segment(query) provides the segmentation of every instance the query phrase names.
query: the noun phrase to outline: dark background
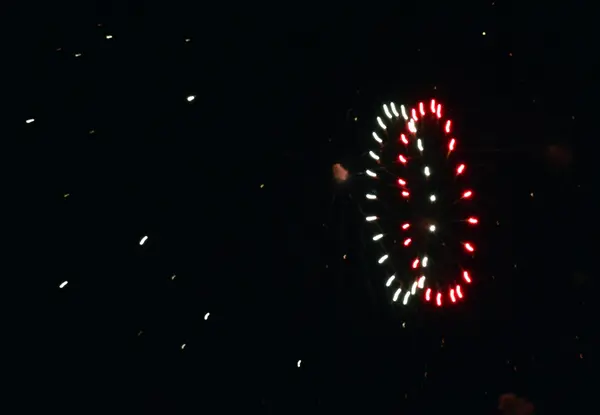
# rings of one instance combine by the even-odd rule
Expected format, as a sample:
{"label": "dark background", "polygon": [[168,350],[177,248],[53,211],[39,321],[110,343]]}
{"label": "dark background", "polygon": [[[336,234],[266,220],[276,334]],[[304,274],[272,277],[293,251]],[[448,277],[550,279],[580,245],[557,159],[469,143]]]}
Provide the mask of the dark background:
{"label": "dark background", "polygon": [[[539,413],[592,409],[593,271],[596,201],[594,197],[596,130],[597,57],[593,13],[579,1],[565,3],[486,1],[461,5],[444,2],[320,6],[294,4],[178,6],[103,2],[84,7],[22,3],[6,6],[4,143],[6,238],[16,253],[7,255],[6,283],[16,283],[15,292],[6,291],[10,320],[17,330],[5,340],[18,351],[11,386],[19,391],[20,406],[87,413],[97,409],[134,413],[229,413],[242,410],[259,413],[429,413],[440,412],[495,413],[499,394],[512,391],[533,401]],[[365,169],[359,162],[382,102],[411,103],[435,97],[444,102],[462,138],[469,166],[476,171],[482,225],[481,276],[467,302],[453,308],[396,310],[380,298],[376,269],[363,244],[352,179],[344,188],[332,183],[331,165],[340,161],[353,172]]]}

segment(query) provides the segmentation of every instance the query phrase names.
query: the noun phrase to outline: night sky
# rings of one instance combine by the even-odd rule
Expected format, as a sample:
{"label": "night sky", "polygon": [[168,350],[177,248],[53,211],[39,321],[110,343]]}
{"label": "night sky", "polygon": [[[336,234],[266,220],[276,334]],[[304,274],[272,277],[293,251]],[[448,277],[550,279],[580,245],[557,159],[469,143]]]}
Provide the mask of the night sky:
{"label": "night sky", "polygon": [[[500,394],[513,393],[534,403],[537,413],[589,410],[592,404],[595,322],[592,317],[597,201],[595,197],[596,99],[598,87],[594,13],[577,0],[568,3],[483,1],[465,7],[444,1],[311,7],[305,4],[146,6],[104,2],[82,8],[26,4],[6,9],[11,44],[5,49],[4,149],[6,221],[11,249],[4,278],[17,293],[5,292],[16,334],[6,339],[20,357],[12,386],[19,391],[20,407],[84,414],[97,410],[128,413],[267,413],[271,414],[362,413],[380,414],[497,413]],[[365,154],[373,145],[371,134],[384,103],[410,104],[438,98],[453,121],[477,196],[478,233],[477,276],[462,302],[439,308],[415,299],[408,307],[391,303],[386,295],[385,278],[372,251],[363,215]],[[350,180],[336,184],[330,171],[339,162],[350,171]]]}

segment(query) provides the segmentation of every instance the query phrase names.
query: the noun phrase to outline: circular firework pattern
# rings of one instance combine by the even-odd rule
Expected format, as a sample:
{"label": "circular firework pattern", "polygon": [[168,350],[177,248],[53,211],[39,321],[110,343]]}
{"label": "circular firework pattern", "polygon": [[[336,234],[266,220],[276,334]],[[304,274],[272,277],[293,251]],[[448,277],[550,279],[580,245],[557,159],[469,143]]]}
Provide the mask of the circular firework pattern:
{"label": "circular firework pattern", "polygon": [[453,122],[443,116],[441,104],[433,98],[428,105],[420,101],[415,107],[397,106],[393,103],[383,105],[383,113],[377,117],[377,128],[372,134],[373,144],[377,146],[368,152],[369,166],[365,173],[368,179],[368,191],[365,196],[369,213],[365,215],[373,241],[377,244],[378,262],[386,271],[385,283],[392,301],[406,305],[413,296],[422,296],[425,301],[439,306],[455,303],[463,299],[465,294],[464,286],[472,282],[470,269],[475,250],[471,231],[480,223],[470,202],[475,194],[468,185],[466,165],[457,158],[457,141],[453,133]]}

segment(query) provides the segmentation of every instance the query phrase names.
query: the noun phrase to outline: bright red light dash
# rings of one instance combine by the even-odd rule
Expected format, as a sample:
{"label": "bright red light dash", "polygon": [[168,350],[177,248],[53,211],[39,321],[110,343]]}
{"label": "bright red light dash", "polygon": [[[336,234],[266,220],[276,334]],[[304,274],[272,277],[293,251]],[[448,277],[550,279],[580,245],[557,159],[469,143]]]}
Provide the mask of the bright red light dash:
{"label": "bright red light dash", "polygon": [[459,298],[462,299],[463,297],[462,291],[460,285],[457,285],[456,288],[456,293]]}
{"label": "bright red light dash", "polygon": [[403,242],[404,246],[408,246],[410,245],[412,241],[411,238],[408,238]]}
{"label": "bright red light dash", "polygon": [[407,162],[407,160],[405,156],[401,155],[399,155],[398,159],[401,163],[406,164]]}
{"label": "bright red light dash", "polygon": [[470,217],[467,219],[468,223],[473,224],[478,224],[478,219],[474,217]]}
{"label": "bright red light dash", "polygon": [[449,143],[449,151],[453,151],[455,149],[456,141],[454,138],[452,138]]}
{"label": "bright red light dash", "polygon": [[415,124],[415,120],[411,119],[408,123],[408,130],[412,133],[416,133],[417,130]]}
{"label": "bright red light dash", "polygon": [[469,274],[468,271],[463,271],[463,276],[464,280],[468,283],[471,283],[471,279]]}

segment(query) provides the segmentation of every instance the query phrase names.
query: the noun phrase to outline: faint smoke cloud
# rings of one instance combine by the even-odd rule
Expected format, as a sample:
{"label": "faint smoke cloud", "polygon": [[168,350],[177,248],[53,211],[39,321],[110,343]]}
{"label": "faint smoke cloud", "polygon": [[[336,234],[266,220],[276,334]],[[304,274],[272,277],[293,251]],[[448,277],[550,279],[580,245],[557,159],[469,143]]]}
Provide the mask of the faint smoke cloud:
{"label": "faint smoke cloud", "polygon": [[348,179],[349,174],[347,170],[339,163],[335,163],[332,167],[332,171],[333,175],[335,181],[339,183],[344,182]]}
{"label": "faint smoke cloud", "polygon": [[534,406],[527,399],[518,397],[512,393],[507,393],[500,396],[499,400],[499,404],[498,408],[503,415],[532,415],[534,412]]}

